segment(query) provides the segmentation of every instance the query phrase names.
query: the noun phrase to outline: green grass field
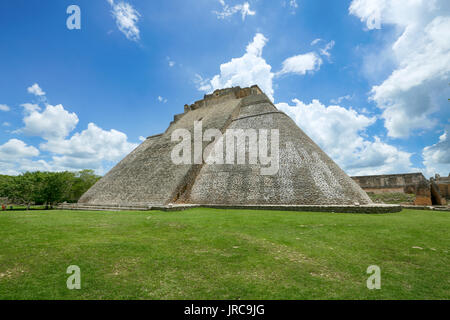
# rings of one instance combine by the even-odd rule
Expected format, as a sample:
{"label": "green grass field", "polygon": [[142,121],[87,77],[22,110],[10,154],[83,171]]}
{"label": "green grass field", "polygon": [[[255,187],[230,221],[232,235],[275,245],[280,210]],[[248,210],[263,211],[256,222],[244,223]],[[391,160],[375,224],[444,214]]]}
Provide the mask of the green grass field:
{"label": "green grass field", "polygon": [[[400,213],[375,215],[204,209],[193,209],[179,212],[102,212],[58,211],[0,212],[0,299],[450,299],[449,249],[450,245],[450,212],[404,210]],[[78,265],[81,269],[81,290],[68,290],[66,285],[68,265]],[[378,265],[381,269],[381,290],[369,290],[366,286],[368,265]]]}

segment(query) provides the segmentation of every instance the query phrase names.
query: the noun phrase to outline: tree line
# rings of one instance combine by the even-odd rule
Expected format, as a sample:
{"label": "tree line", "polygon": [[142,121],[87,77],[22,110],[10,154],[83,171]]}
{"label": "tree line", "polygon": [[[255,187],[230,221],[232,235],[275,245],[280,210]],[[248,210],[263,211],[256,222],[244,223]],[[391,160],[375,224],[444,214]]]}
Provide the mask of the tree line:
{"label": "tree line", "polygon": [[42,205],[51,206],[55,204],[65,202],[74,203],[95,183],[100,179],[100,176],[96,175],[93,170],[83,170],[76,172],[42,172],[38,171],[34,172],[27,172],[17,176],[0,175],[0,204],[7,204],[26,205],[27,207],[31,205]]}

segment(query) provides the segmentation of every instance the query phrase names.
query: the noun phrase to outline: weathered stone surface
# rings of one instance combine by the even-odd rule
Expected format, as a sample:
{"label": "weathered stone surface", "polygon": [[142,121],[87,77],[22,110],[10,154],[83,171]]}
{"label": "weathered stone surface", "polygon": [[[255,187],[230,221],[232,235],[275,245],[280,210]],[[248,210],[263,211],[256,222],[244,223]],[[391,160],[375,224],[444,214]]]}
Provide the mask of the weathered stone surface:
{"label": "weathered stone surface", "polygon": [[251,101],[242,105],[238,116],[228,128],[233,129],[245,129],[254,128],[279,129],[280,135],[280,162],[278,174],[266,176],[260,175],[260,165],[203,165],[190,193],[189,198],[193,203],[218,204],[351,204],[357,203],[366,204],[371,202],[367,195],[295,124],[291,118],[276,109],[268,100],[258,102]]}
{"label": "weathered stone surface", "polygon": [[[163,134],[150,137],[118,164],[92,187],[79,201],[80,205],[133,207],[164,206],[170,203],[189,204],[230,205],[351,205],[355,204],[366,205],[372,203],[366,193],[349,177],[285,114],[277,110],[267,97],[257,86],[242,89],[238,87],[216,91],[191,105],[185,105],[183,114],[176,115],[169,127]],[[280,165],[277,174],[264,176],[260,174],[261,164],[235,164],[223,165],[201,164],[177,165],[171,161],[171,151],[178,142],[171,142],[171,135],[174,130],[183,128],[190,131],[193,139],[194,121],[202,120],[203,130],[215,128],[223,132],[228,129],[278,129],[280,134]],[[204,147],[209,143],[205,142]]]}
{"label": "weathered stone surface", "polygon": [[441,196],[438,185],[433,181],[431,181],[430,184],[430,191],[431,195],[432,203],[436,205],[446,205],[446,200],[445,198]]}
{"label": "weathered stone surface", "polygon": [[425,178],[422,173],[410,173],[406,174],[377,175],[369,176],[362,176],[352,177],[353,180],[357,182],[364,191],[376,193],[386,193],[395,192],[415,194],[416,198],[414,203],[417,205],[446,205],[446,191],[450,185],[450,178],[442,178],[438,175],[434,178],[430,178],[430,182]]}
{"label": "weathered stone surface", "polygon": [[416,198],[414,202],[414,205],[430,206],[432,203],[431,197],[430,184],[426,181],[421,181],[416,187]]}
{"label": "weathered stone surface", "polygon": [[431,180],[435,182],[439,190],[439,193],[443,198],[450,199],[450,173],[448,177],[441,177],[440,175],[436,174],[435,177],[430,179]]}
{"label": "weathered stone surface", "polygon": [[416,194],[416,190],[420,183],[428,181],[427,180],[422,173],[409,173],[405,174],[376,175],[366,176],[356,176],[351,178],[358,183],[362,189],[368,192],[378,193],[397,192],[411,193]]}

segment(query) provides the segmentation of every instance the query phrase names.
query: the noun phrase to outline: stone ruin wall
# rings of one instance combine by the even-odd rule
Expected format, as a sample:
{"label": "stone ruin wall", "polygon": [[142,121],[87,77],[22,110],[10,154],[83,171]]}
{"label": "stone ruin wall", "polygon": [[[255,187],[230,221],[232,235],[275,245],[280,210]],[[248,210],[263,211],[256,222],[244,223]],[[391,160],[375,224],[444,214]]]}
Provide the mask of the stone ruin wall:
{"label": "stone ruin wall", "polygon": [[434,178],[430,178],[431,182],[434,182],[436,185],[439,191],[440,195],[448,200],[450,200],[450,173],[448,177],[441,177],[440,175],[436,174]]}
{"label": "stone ruin wall", "polygon": [[450,178],[446,178],[439,180],[437,175],[435,179],[427,180],[422,173],[410,173],[406,174],[379,175],[367,176],[356,176],[351,178],[358,183],[363,190],[367,192],[372,192],[376,194],[400,192],[403,193],[415,194],[416,196],[414,203],[416,205],[431,205],[435,204],[440,205],[445,205],[450,185]]}

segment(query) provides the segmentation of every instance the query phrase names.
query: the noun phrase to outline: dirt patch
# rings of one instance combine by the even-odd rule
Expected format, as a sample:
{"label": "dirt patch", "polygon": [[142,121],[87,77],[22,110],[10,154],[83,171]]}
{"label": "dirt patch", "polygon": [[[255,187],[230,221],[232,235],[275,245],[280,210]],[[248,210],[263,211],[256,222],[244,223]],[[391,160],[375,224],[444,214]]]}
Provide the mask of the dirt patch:
{"label": "dirt patch", "polygon": [[0,271],[0,280],[7,279],[12,279],[17,278],[25,274],[25,270],[21,267],[19,266],[15,266],[15,267],[8,269],[4,271]]}
{"label": "dirt patch", "polygon": [[109,275],[117,276],[121,276],[128,275],[131,271],[135,269],[135,266],[141,261],[137,258],[130,258],[128,259],[122,259],[114,264],[112,271]]}

